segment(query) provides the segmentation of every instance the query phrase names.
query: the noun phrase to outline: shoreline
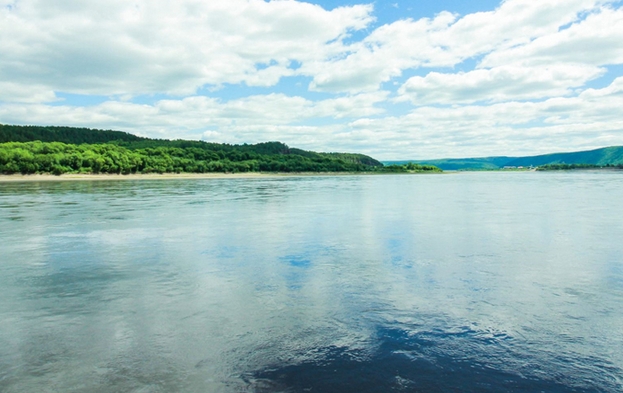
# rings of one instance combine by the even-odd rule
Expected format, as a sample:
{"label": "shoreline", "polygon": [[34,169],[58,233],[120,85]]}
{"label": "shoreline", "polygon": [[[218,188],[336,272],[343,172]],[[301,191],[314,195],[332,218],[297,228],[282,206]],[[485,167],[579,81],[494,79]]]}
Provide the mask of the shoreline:
{"label": "shoreline", "polygon": [[77,181],[116,181],[139,180],[169,180],[192,179],[254,179],[267,178],[290,177],[326,176],[374,175],[378,173],[363,172],[274,172],[246,172],[242,173],[168,173],[160,174],[156,173],[144,174],[66,174],[59,175],[47,174],[34,174],[24,175],[20,174],[4,175],[0,175],[0,183],[31,182]]}

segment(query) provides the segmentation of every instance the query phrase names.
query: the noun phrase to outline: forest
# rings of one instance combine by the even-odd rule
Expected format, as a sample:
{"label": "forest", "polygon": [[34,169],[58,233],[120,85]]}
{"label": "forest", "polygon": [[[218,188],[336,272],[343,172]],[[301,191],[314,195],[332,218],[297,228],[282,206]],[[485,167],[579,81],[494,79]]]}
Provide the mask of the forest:
{"label": "forest", "polygon": [[85,128],[60,127],[18,126],[0,125],[0,174],[24,174],[47,173],[59,175],[67,173],[92,173],[123,174],[146,173],[207,173],[214,172],[227,173],[250,172],[361,172],[406,173],[440,171],[436,167],[417,164],[384,166],[378,161],[366,155],[350,153],[318,153],[289,147],[281,142],[235,145],[183,140],[149,139],[118,131],[96,130]]}

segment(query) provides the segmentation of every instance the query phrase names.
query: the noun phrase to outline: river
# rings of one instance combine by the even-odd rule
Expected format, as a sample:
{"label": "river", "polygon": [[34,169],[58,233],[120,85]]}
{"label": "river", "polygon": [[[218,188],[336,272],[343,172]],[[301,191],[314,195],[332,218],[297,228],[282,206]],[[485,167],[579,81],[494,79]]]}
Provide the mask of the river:
{"label": "river", "polygon": [[574,171],[570,172],[501,172],[425,175],[314,176],[241,179],[195,179],[0,183],[0,391],[5,393],[38,392],[514,392],[621,392],[623,387],[623,171]]}

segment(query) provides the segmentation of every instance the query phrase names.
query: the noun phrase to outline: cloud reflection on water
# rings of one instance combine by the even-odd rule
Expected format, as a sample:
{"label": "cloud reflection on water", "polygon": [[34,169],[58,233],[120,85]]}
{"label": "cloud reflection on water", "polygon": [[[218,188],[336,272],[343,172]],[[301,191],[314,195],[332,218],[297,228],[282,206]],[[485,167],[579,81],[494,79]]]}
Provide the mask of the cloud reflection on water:
{"label": "cloud reflection on water", "polygon": [[[623,298],[618,286],[623,249],[617,240],[623,236],[619,204],[610,197],[622,191],[619,177],[531,173],[523,174],[472,174],[433,176],[391,176],[252,180],[72,183],[6,186],[0,196],[0,217],[0,235],[7,241],[1,251],[0,283],[7,293],[0,306],[0,389],[9,392],[43,390],[49,385],[64,391],[283,391],[403,391],[616,392],[622,387],[623,356],[613,349],[623,344],[623,318],[617,311]],[[600,182],[600,187],[578,187],[583,181]],[[7,218],[17,213],[26,219],[16,222]],[[565,195],[554,203],[550,195]]]}

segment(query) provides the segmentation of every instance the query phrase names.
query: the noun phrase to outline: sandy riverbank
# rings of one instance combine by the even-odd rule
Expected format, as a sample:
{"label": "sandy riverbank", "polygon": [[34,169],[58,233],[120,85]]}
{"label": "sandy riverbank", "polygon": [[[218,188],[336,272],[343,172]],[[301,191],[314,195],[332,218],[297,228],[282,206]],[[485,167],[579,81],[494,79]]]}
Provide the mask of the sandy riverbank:
{"label": "sandy riverbank", "polygon": [[158,174],[131,174],[127,175],[111,174],[64,174],[59,176],[48,174],[43,174],[23,175],[19,174],[13,175],[0,175],[0,182],[28,182],[51,181],[86,181],[119,180],[155,180],[178,179],[215,179],[238,178],[256,178],[281,176],[277,174],[253,173],[246,173],[228,174],[220,173],[198,174],[189,173],[177,174],[172,173]]}
{"label": "sandy riverbank", "polygon": [[306,176],[337,176],[341,175],[366,174],[366,173],[269,173],[248,172],[250,173],[209,173],[197,174],[191,173],[139,174],[120,175],[118,174],[64,174],[59,176],[48,174],[43,174],[23,175],[19,174],[11,175],[0,175],[0,183],[5,182],[34,182],[57,181],[70,181],[135,180],[156,180],[179,179],[241,179],[264,178]]}

